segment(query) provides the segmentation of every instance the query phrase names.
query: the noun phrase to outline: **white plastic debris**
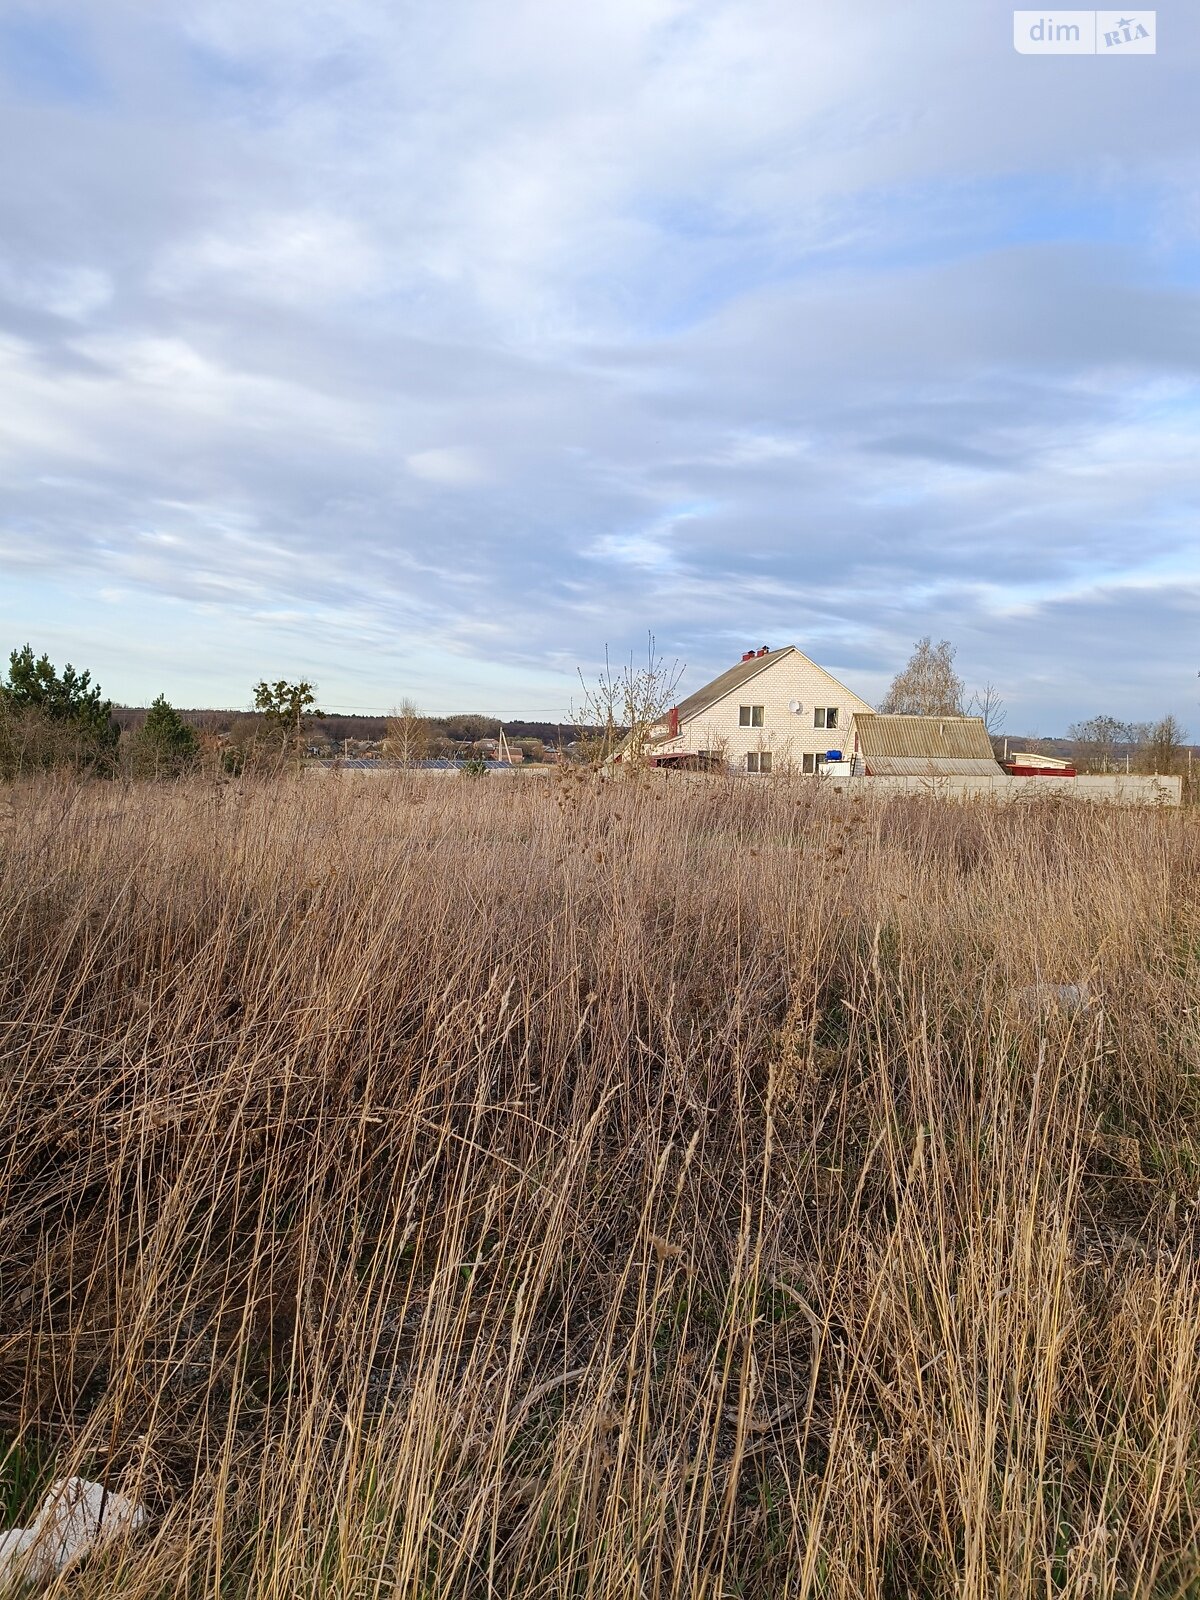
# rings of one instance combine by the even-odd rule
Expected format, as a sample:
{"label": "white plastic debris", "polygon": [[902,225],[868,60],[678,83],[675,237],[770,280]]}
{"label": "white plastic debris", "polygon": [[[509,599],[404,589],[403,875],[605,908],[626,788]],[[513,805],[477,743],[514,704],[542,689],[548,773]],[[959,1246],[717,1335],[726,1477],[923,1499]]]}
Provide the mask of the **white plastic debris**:
{"label": "white plastic debris", "polygon": [[1030,1011],[1059,1011],[1070,1014],[1087,1009],[1092,1005],[1093,999],[1087,982],[1055,985],[1041,982],[1020,990],[1017,995],[1018,1002],[1023,1009]]}
{"label": "white plastic debris", "polygon": [[42,1584],[122,1532],[136,1530],[146,1521],[146,1512],[139,1504],[94,1482],[78,1477],[56,1480],[43,1499],[32,1527],[12,1529],[0,1534],[0,1593],[17,1583]]}

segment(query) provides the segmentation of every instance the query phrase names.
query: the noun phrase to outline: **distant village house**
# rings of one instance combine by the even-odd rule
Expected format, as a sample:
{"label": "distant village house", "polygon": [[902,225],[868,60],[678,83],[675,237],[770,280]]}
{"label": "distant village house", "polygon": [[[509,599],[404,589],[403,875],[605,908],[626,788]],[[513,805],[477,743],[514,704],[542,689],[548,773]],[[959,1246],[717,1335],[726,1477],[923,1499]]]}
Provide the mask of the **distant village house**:
{"label": "distant village house", "polygon": [[650,759],[656,766],[730,766],[757,775],[787,770],[815,775],[830,758],[840,759],[849,747],[854,716],[873,711],[867,702],[793,646],[746,652],[738,663],[673,707],[651,734]]}

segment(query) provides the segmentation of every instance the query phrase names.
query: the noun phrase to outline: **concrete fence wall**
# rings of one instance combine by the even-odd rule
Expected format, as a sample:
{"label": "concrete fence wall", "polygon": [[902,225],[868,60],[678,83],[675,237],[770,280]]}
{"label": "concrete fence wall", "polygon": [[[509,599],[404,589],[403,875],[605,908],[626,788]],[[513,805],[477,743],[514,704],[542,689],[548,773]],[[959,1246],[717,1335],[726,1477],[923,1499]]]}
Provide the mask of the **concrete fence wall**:
{"label": "concrete fence wall", "polygon": [[[941,777],[828,777],[817,780],[830,791],[879,795],[914,793],[953,799],[988,798],[1001,802],[1034,800],[1058,794],[1099,803],[1179,806],[1182,802],[1182,778],[1178,776],[1082,775],[1076,778],[1014,777],[1001,773],[994,777],[945,776]],[[400,769],[381,762],[347,767],[310,763],[304,767],[305,776],[344,779],[451,779],[463,776],[458,769]],[[722,776],[707,773],[671,772],[661,769],[646,775],[666,786],[724,781]],[[555,768],[549,766],[493,768],[486,776],[503,780],[553,778]],[[759,776],[736,771],[731,775],[738,781],[764,784],[783,780],[785,775]]]}
{"label": "concrete fence wall", "polygon": [[1077,777],[1015,777],[1001,773],[994,777],[947,776],[934,778],[910,777],[832,777],[825,780],[833,790],[874,794],[921,793],[960,799],[980,797],[1004,801],[1026,801],[1058,794],[1101,803],[1180,806],[1182,799],[1182,778],[1178,776],[1104,775],[1081,775]]}

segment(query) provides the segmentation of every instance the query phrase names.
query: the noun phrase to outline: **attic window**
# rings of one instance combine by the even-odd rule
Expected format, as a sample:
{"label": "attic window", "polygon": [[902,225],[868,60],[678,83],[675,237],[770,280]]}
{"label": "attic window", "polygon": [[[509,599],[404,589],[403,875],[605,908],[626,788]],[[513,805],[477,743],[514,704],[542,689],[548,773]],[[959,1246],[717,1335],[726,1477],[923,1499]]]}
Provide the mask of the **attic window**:
{"label": "attic window", "polygon": [[820,729],[836,729],[838,725],[838,707],[814,707],[814,727]]}
{"label": "attic window", "polygon": [[753,727],[758,728],[764,726],[764,705],[741,705],[739,709],[739,725],[743,727]]}

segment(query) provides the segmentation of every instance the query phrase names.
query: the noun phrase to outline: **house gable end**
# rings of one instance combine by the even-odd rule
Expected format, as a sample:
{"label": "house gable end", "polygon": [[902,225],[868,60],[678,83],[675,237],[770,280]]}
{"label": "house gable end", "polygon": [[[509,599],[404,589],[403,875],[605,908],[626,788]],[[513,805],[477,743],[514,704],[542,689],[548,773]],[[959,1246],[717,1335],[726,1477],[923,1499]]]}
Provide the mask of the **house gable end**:
{"label": "house gable end", "polygon": [[[826,702],[811,698],[817,690],[842,711],[844,728],[848,727],[853,716],[871,708],[868,703],[795,647],[774,653],[775,660],[764,658],[757,664],[759,669],[711,696],[706,692],[722,685],[719,678],[691,698],[702,702],[697,709],[689,709],[687,700],[679,706],[678,736],[686,737],[689,728],[725,718],[736,720],[737,707],[779,697],[766,692],[769,679],[773,688],[779,679],[795,678],[808,683],[797,682],[797,693],[788,697],[801,700],[805,717],[814,705]],[[797,726],[815,732],[810,721]]]}

